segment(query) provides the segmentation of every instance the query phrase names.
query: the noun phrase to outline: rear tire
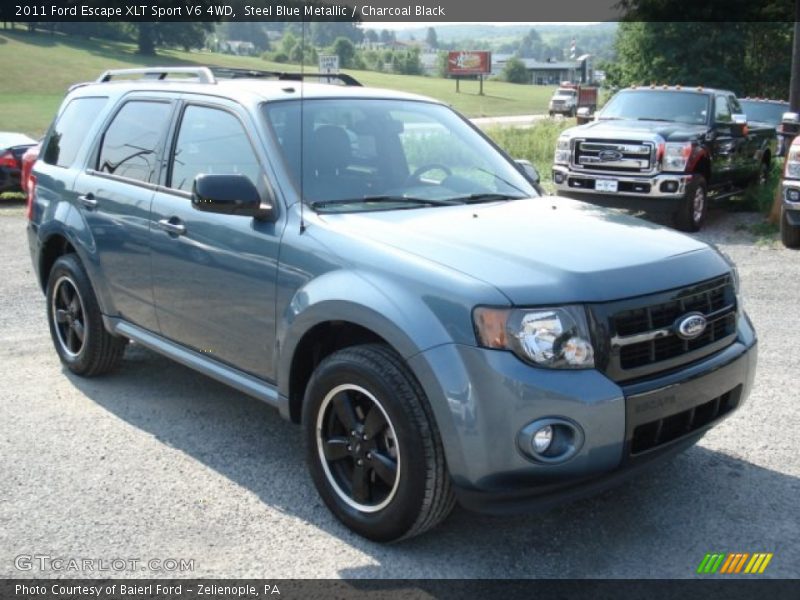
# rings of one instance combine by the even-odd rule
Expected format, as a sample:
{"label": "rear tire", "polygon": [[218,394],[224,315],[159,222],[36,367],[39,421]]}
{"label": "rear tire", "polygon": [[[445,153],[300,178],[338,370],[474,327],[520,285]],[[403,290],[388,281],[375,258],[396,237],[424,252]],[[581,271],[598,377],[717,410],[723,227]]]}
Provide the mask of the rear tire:
{"label": "rear tire", "polygon": [[702,228],[707,214],[708,203],[707,190],[707,184],[705,178],[701,175],[695,173],[686,187],[684,198],[681,206],[673,216],[674,226],[681,231],[690,232],[697,232]]}
{"label": "rear tire", "polygon": [[54,264],[49,274],[46,294],[48,323],[55,348],[63,364],[75,374],[86,377],[101,375],[113,369],[121,360],[127,343],[126,339],[113,336],[106,331],[97,299],[85,270],[76,255],[68,254],[59,258]]}
{"label": "rear tire", "polygon": [[400,357],[388,347],[380,344],[369,344],[342,349],[323,360],[314,372],[306,390],[303,411],[303,423],[309,469],[317,490],[327,506],[340,521],[356,533],[374,541],[387,542],[417,535],[435,526],[449,514],[455,502],[446,466],[442,444],[432,413],[422,390]]}
{"label": "rear tire", "polygon": [[788,217],[785,209],[782,209],[781,214],[781,222],[780,227],[782,243],[788,248],[796,248],[800,247],[800,226],[793,225],[788,221]]}

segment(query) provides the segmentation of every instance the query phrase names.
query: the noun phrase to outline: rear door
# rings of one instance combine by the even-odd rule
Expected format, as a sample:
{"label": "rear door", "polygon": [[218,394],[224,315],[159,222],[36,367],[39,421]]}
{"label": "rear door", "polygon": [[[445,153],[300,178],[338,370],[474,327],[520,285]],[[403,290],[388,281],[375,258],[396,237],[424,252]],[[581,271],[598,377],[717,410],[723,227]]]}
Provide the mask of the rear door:
{"label": "rear door", "polygon": [[161,158],[176,101],[163,98],[137,95],[130,96],[119,105],[107,123],[90,158],[89,168],[80,174],[75,183],[76,203],[91,231],[95,243],[94,253],[100,272],[100,279],[106,283],[110,304],[106,307],[110,313],[149,330],[158,331],[153,299],[150,267],[149,228],[150,207],[161,168]]}
{"label": "rear door", "polygon": [[254,137],[247,133],[256,127],[246,110],[235,103],[223,99],[193,100],[183,103],[172,140],[164,186],[154,196],[151,215],[150,232],[154,291],[158,318],[162,335],[194,350],[267,380],[273,379],[272,365],[275,335],[275,299],[278,255],[282,218],[273,224],[249,217],[199,212],[191,207],[191,191],[195,177],[200,174],[245,174],[264,192],[269,186],[265,173],[265,160]]}

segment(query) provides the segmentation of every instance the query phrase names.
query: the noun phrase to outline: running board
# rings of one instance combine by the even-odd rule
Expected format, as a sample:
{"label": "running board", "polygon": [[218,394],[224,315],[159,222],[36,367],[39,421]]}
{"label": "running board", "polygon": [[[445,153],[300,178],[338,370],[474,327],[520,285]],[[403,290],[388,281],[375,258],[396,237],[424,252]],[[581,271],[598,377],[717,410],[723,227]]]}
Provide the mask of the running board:
{"label": "running board", "polygon": [[711,195],[709,199],[714,202],[727,199],[736,196],[743,195],[746,190],[744,189],[738,189],[730,191],[722,192]]}
{"label": "running board", "polygon": [[116,318],[104,317],[107,330],[130,339],[179,363],[262,401],[278,409],[282,415],[288,415],[288,401],[280,396],[277,387],[260,379],[214,360],[208,357],[125,321]]}

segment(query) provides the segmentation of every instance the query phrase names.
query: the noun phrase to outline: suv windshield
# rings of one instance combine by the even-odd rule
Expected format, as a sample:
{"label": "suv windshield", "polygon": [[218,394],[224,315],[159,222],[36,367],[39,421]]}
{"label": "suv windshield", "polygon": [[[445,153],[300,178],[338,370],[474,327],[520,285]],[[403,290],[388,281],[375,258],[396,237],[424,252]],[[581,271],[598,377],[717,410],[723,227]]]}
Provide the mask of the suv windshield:
{"label": "suv windshield", "polygon": [[507,159],[449,108],[427,102],[348,98],[273,102],[264,105],[265,115],[282,151],[285,164],[303,198],[318,210],[383,210],[391,208],[416,208],[461,203],[503,200],[537,196],[535,189]]}
{"label": "suv windshield", "polygon": [[665,121],[693,124],[707,124],[709,107],[709,96],[705,94],[687,91],[655,90],[641,90],[639,91],[622,91],[612,98],[599,115],[598,119],[623,119]]}

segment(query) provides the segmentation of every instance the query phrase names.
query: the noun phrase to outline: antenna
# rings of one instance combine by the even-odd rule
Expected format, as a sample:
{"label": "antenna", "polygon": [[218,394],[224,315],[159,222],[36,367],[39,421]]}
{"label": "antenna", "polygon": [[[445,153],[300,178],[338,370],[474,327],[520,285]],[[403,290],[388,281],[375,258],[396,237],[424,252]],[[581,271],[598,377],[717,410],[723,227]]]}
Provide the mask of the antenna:
{"label": "antenna", "polygon": [[305,41],[306,29],[305,18],[301,22],[301,47],[302,51],[301,56],[301,81],[299,82],[300,92],[300,194],[300,234],[304,233],[306,229],[304,218],[304,206],[305,202],[304,187],[305,172],[304,167],[304,158],[305,150],[304,145],[305,141],[304,130],[305,121],[304,116],[304,82],[302,78],[305,68]]}

